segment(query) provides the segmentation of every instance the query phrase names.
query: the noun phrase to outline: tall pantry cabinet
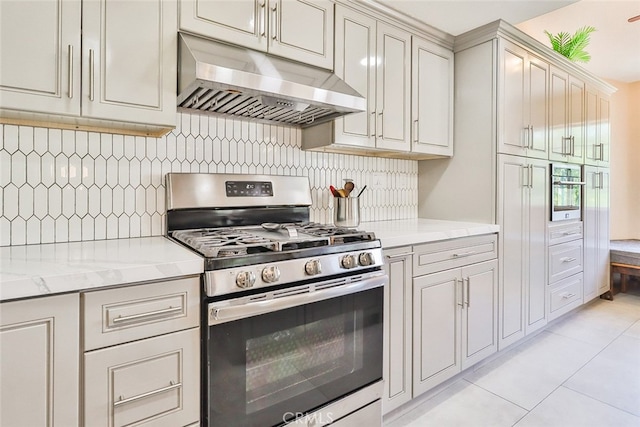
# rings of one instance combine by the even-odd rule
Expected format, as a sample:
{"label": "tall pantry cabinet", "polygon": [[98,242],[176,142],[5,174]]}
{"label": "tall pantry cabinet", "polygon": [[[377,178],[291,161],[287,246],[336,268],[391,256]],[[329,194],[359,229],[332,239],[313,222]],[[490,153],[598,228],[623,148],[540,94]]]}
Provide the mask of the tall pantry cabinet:
{"label": "tall pantry cabinet", "polygon": [[[550,162],[555,161],[579,163],[591,158],[594,166],[601,166],[602,158],[608,159],[608,122],[601,114],[608,114],[607,97],[616,89],[591,75],[504,21],[497,21],[456,37],[455,46],[455,99],[454,130],[456,151],[453,158],[419,163],[419,217],[491,223],[499,224],[499,349],[505,348],[547,323],[549,310],[548,255],[548,227],[550,219]],[[602,266],[605,236],[608,232],[606,196],[603,187],[607,174],[598,176],[598,197],[587,195],[587,200],[597,200],[594,205],[586,201],[585,226],[587,230],[593,224],[598,243],[589,256],[599,255]],[[604,289],[593,283],[594,295]],[[595,129],[584,124],[595,119]]]}

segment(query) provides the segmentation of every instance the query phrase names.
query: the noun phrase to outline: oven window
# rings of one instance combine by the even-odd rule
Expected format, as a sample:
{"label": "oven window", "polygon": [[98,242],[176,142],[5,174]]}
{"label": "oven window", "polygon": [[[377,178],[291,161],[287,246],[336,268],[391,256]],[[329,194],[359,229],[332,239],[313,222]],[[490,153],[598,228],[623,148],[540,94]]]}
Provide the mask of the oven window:
{"label": "oven window", "polygon": [[282,424],[300,413],[306,413],[381,379],[382,373],[382,287],[362,292],[209,327],[208,348],[208,413],[210,426],[273,426]]}

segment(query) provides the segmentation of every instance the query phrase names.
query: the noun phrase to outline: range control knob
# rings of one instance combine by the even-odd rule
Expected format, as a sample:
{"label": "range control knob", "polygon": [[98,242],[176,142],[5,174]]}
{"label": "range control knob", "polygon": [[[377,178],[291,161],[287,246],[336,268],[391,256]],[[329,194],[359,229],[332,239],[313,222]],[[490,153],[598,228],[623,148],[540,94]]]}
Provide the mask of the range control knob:
{"label": "range control knob", "polygon": [[262,280],[267,283],[273,283],[278,281],[280,277],[280,271],[278,267],[276,266],[267,266],[269,267],[265,267],[262,271]]}
{"label": "range control knob", "polygon": [[340,263],[341,267],[346,269],[350,269],[358,266],[358,264],[355,256],[350,254],[351,255],[346,255],[341,258]]}
{"label": "range control knob", "polygon": [[306,261],[305,267],[305,271],[307,275],[311,276],[316,275],[321,273],[322,271],[320,260],[316,259],[315,259],[307,262]]}
{"label": "range control knob", "polygon": [[375,258],[371,252],[364,252],[359,254],[358,260],[360,265],[363,266],[369,266],[375,264]]}
{"label": "range control knob", "polygon": [[236,279],[236,285],[240,288],[249,288],[253,286],[255,282],[256,278],[255,274],[253,272],[247,271],[242,271],[237,274]]}

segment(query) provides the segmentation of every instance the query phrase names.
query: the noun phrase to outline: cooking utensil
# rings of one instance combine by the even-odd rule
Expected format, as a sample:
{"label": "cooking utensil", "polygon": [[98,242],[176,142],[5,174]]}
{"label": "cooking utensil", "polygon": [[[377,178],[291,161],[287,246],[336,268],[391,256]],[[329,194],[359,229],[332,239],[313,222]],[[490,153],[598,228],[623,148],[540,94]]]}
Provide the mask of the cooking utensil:
{"label": "cooking utensil", "polygon": [[347,198],[351,192],[354,188],[355,186],[353,182],[354,181],[348,181],[344,183],[344,188]]}
{"label": "cooking utensil", "polygon": [[339,193],[339,197],[342,198],[346,198],[347,196],[347,192],[343,189],[338,189],[337,192]]}
{"label": "cooking utensil", "polygon": [[365,185],[359,192],[356,197],[359,198],[364,191],[367,187],[367,185]]}
{"label": "cooking utensil", "polygon": [[329,186],[331,192],[334,197],[342,197],[339,193],[337,189],[332,185]]}

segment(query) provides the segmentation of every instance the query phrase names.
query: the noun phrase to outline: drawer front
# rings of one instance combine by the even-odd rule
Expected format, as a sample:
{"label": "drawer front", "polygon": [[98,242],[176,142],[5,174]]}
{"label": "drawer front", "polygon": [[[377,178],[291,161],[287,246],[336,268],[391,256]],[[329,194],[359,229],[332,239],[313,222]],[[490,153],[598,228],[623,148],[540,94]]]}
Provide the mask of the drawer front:
{"label": "drawer front", "polygon": [[198,326],[199,322],[199,301],[200,281],[199,276],[144,285],[137,285],[115,289],[83,293],[82,298],[84,313],[84,347],[86,351]]}
{"label": "drawer front", "polygon": [[155,426],[184,426],[199,420],[200,395],[199,364],[199,328],[192,329],[89,352],[84,355],[84,418],[87,425],[111,427],[135,425],[141,422],[150,422]]}
{"label": "drawer front", "polygon": [[583,222],[572,222],[567,224],[563,224],[551,223],[548,228],[548,245],[554,245],[571,241],[583,238]]}
{"label": "drawer front", "polygon": [[417,276],[459,267],[479,262],[495,259],[497,256],[497,237],[495,234],[456,239],[440,242],[414,246],[413,276]]}
{"label": "drawer front", "polygon": [[549,247],[549,284],[552,284],[562,279],[583,271],[583,244],[582,239]]}
{"label": "drawer front", "polygon": [[549,311],[548,320],[552,320],[565,313],[581,305],[583,301],[583,274],[579,273],[561,281],[549,288]]}

